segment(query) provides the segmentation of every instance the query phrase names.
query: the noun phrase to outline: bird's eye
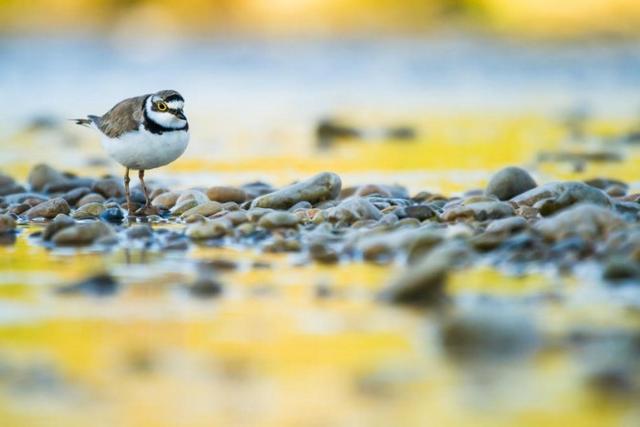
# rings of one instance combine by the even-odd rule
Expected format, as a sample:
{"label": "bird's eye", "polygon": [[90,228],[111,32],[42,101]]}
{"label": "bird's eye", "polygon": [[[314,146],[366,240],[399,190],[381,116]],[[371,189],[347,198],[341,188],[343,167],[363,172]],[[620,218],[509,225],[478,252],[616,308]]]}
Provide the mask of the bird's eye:
{"label": "bird's eye", "polygon": [[161,101],[156,104],[158,111],[165,112],[168,108],[167,104]]}

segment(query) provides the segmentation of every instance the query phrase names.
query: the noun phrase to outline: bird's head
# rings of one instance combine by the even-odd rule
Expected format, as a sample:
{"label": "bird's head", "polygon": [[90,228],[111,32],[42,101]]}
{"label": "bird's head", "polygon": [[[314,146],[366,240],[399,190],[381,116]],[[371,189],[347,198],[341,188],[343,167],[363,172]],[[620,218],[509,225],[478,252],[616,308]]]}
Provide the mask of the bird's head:
{"label": "bird's head", "polygon": [[164,127],[177,129],[185,127],[188,122],[183,110],[184,104],[184,98],[176,90],[162,90],[147,97],[145,104],[145,111],[148,118],[157,124]]}

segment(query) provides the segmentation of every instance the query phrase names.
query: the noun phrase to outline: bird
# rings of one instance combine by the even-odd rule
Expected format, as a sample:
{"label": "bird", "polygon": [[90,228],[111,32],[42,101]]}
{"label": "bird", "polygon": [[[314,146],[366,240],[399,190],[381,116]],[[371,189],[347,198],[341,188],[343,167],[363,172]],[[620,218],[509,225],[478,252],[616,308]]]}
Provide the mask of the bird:
{"label": "bird", "polygon": [[184,97],[176,90],[161,90],[154,93],[123,99],[102,116],[88,115],[84,118],[74,120],[76,124],[92,128],[100,132],[102,145],[110,157],[125,167],[124,184],[128,215],[135,216],[129,187],[130,181],[129,174],[131,170],[136,170],[145,196],[145,205],[140,212],[147,212],[150,207],[149,191],[144,181],[145,171],[165,166],[179,158],[186,151],[189,141],[189,125],[184,110]]}

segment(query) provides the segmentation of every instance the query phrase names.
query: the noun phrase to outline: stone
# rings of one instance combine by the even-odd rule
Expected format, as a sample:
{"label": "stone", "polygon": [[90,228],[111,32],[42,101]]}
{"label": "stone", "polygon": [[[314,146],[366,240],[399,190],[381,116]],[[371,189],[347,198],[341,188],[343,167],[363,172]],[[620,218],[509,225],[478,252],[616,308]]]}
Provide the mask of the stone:
{"label": "stone", "polygon": [[46,185],[66,180],[68,178],[63,174],[47,164],[36,164],[31,170],[28,176],[28,184],[32,191],[38,192],[43,191]]}
{"label": "stone", "polygon": [[[541,186],[528,191],[511,199],[511,201],[521,206],[533,206],[539,209],[544,208],[545,212],[543,215],[547,215],[570,206],[577,203],[589,203],[606,207],[610,207],[611,203],[610,199],[603,191],[580,182],[553,182]],[[543,207],[544,204],[548,205]]]}
{"label": "stone", "polygon": [[199,203],[194,199],[188,199],[179,203],[177,202],[174,207],[170,209],[170,213],[174,216],[180,216],[189,211],[197,207]]}
{"label": "stone", "polygon": [[101,195],[97,193],[88,193],[79,200],[78,199],[77,206],[80,207],[89,203],[103,203],[105,202],[105,198]]}
{"label": "stone", "polygon": [[343,201],[337,206],[328,210],[327,216],[330,221],[352,224],[361,220],[378,220],[382,218],[382,214],[370,201],[365,198],[357,197],[351,197]]}
{"label": "stone", "polygon": [[551,217],[540,220],[534,227],[537,230],[548,240],[553,241],[557,241],[574,236],[578,236],[586,240],[591,241],[608,235],[610,232],[624,228],[627,225],[621,217],[609,209],[601,206],[590,204],[577,204],[556,214]]}
{"label": "stone", "polygon": [[315,204],[323,201],[336,199],[340,193],[341,185],[341,180],[338,175],[329,172],[325,172],[298,183],[296,183],[272,193],[261,196],[253,200],[251,207],[257,207],[279,209],[287,209],[301,201],[307,201],[310,203]]}
{"label": "stone", "polygon": [[445,296],[444,288],[448,274],[454,268],[469,258],[469,250],[462,242],[453,241],[448,243],[442,244],[435,248],[415,264],[393,279],[379,295],[383,301],[402,304],[425,306],[441,303]]}
{"label": "stone", "polygon": [[23,186],[16,183],[14,179],[7,175],[0,173],[0,197],[5,196],[12,194],[26,192],[26,190]]}
{"label": "stone", "polygon": [[510,199],[534,188],[538,185],[526,170],[516,167],[507,167],[502,169],[492,176],[485,191],[485,194],[494,196],[503,201]]}
{"label": "stone", "polygon": [[0,214],[0,234],[7,233],[15,231],[16,227],[16,222],[14,218],[10,215],[6,214]]}
{"label": "stone", "polygon": [[640,280],[640,267],[637,262],[627,258],[616,257],[606,262],[603,272],[603,279],[612,282],[629,282],[633,281],[634,283],[638,284]]}
{"label": "stone", "polygon": [[243,189],[239,188],[224,186],[213,186],[208,189],[206,193],[208,198],[213,201],[220,202],[220,203],[231,202],[242,203],[247,200],[247,194]]}
{"label": "stone", "polygon": [[230,221],[223,219],[216,219],[203,222],[195,223],[188,226],[186,232],[186,236],[193,240],[202,240],[219,238],[224,236],[232,230],[232,225]]}
{"label": "stone", "polygon": [[126,236],[130,239],[140,239],[149,238],[153,236],[153,230],[150,225],[144,224],[137,224],[130,227],[126,230]]}
{"label": "stone", "polygon": [[490,201],[488,202],[480,202],[467,205],[459,205],[448,209],[443,212],[442,217],[445,221],[466,220],[471,219],[481,221],[492,219],[498,219],[508,217],[515,215],[514,209],[512,205],[505,202]]}
{"label": "stone", "polygon": [[42,192],[49,194],[58,193],[63,193],[68,192],[75,189],[84,187],[90,189],[94,182],[94,179],[73,177],[72,178],[66,177],[64,179],[59,181],[53,182],[46,184],[42,190]]}
{"label": "stone", "polygon": [[182,214],[182,217],[187,217],[191,215],[201,215],[205,217],[211,216],[217,213],[222,211],[223,208],[220,202],[214,201],[208,201],[204,203],[189,209]]}
{"label": "stone", "polygon": [[53,236],[58,232],[65,228],[72,226],[77,222],[74,219],[65,214],[59,214],[47,225],[43,232],[42,237],[44,241],[50,241]]}
{"label": "stone", "polygon": [[288,212],[278,211],[274,211],[262,216],[258,222],[259,226],[267,229],[286,228],[296,227],[299,223],[299,218],[295,215]]}
{"label": "stone", "polygon": [[196,204],[199,205],[203,204],[209,201],[209,199],[206,194],[201,191],[191,189],[193,190],[186,190],[180,193],[180,194],[176,201],[176,206],[187,201],[192,200],[196,201]]}
{"label": "stone", "polygon": [[100,219],[109,223],[116,224],[121,224],[124,219],[124,214],[122,210],[118,207],[110,207],[100,214]]}
{"label": "stone", "polygon": [[486,228],[486,232],[491,233],[503,233],[510,234],[516,232],[521,231],[528,228],[528,223],[526,219],[519,216],[510,217],[496,220],[490,223]]}
{"label": "stone", "polygon": [[105,210],[103,204],[98,202],[94,203],[88,203],[82,206],[73,212],[71,216],[76,219],[91,219],[99,217]]}
{"label": "stone", "polygon": [[105,178],[95,181],[91,189],[92,191],[100,194],[108,199],[110,198],[119,199],[125,196],[124,188],[123,179],[117,178]]}
{"label": "stone", "polygon": [[170,191],[166,192],[160,194],[154,198],[151,203],[152,206],[161,209],[168,210],[174,207],[177,201],[180,194],[179,192]]}
{"label": "stone", "polygon": [[90,189],[87,187],[79,187],[74,189],[70,190],[63,195],[62,196],[69,204],[71,206],[75,205],[85,196],[90,193]]}
{"label": "stone", "polygon": [[414,218],[419,221],[423,221],[437,216],[433,209],[429,206],[425,205],[412,205],[414,206],[409,206],[396,210],[396,214],[400,219],[409,218]]}
{"label": "stone", "polygon": [[114,236],[115,232],[111,227],[104,223],[99,221],[84,223],[77,223],[61,230],[53,236],[52,241],[54,244],[62,246],[75,246],[88,245],[93,243],[99,239],[105,237]]}
{"label": "stone", "polygon": [[24,216],[29,219],[40,218],[44,218],[48,219],[55,218],[59,214],[68,214],[70,211],[70,207],[66,200],[62,198],[56,198],[43,202],[33,207],[24,213]]}

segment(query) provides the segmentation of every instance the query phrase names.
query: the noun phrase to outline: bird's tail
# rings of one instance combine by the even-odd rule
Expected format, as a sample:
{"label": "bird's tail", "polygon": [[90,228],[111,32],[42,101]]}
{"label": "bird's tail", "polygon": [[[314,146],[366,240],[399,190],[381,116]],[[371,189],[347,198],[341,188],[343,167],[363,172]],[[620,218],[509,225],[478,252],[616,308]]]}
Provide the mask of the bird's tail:
{"label": "bird's tail", "polygon": [[90,127],[92,127],[93,124],[97,123],[97,119],[99,119],[99,117],[90,115],[86,117],[88,118],[69,119],[74,122],[76,123],[74,124]]}

